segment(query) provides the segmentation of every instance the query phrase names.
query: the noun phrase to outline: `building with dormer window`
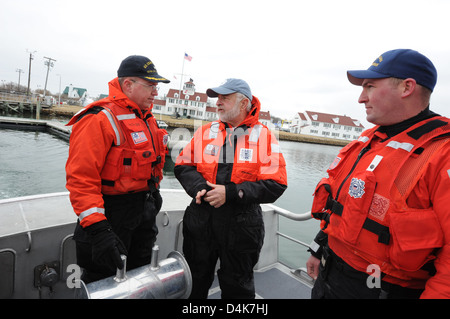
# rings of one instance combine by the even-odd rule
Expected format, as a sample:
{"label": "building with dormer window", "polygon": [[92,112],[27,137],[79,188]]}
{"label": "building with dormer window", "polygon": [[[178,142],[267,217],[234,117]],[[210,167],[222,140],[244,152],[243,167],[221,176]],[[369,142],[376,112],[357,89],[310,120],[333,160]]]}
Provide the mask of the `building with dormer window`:
{"label": "building with dormer window", "polygon": [[196,119],[206,119],[206,109],[208,105],[208,98],[206,93],[201,93],[195,92],[195,86],[191,78],[191,81],[184,83],[183,90],[169,89],[165,99],[165,104],[158,100],[158,106],[154,108],[154,113],[159,113],[172,116],[179,116]]}
{"label": "building with dormer window", "polygon": [[295,115],[290,128],[291,132],[300,134],[339,139],[346,140],[353,140],[358,138],[364,129],[364,127],[359,120],[356,120],[344,115],[337,115],[310,111],[306,111],[302,113],[299,112]]}

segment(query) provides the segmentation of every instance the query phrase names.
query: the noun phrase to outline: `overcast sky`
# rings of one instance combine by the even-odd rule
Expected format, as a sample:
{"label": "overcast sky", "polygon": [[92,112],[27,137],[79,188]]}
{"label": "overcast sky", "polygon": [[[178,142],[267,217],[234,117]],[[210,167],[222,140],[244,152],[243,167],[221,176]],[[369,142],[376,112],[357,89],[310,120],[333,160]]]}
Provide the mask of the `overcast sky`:
{"label": "overcast sky", "polygon": [[[261,100],[263,109],[278,117],[291,118],[297,113],[307,110],[345,115],[361,120],[366,127],[364,107],[357,103],[361,88],[352,85],[347,81],[346,70],[367,69],[380,54],[390,49],[409,48],[417,50],[430,58],[438,69],[438,81],[432,98],[431,109],[449,117],[450,93],[450,0],[381,0],[373,1],[351,0],[271,0],[230,0],[226,1],[206,0],[117,1],[83,0],[72,1],[60,0],[0,0],[0,80],[18,82],[18,69],[22,69],[21,84],[27,86],[29,53],[35,51],[31,71],[31,89],[44,88],[47,68],[44,64],[46,56],[56,60],[49,74],[47,89],[58,94],[60,77],[62,91],[68,84],[87,89],[92,98],[108,91],[107,82],[117,76],[117,68],[125,57],[135,54],[148,56],[154,63],[159,73],[171,80],[171,84],[161,84],[161,94],[171,88],[180,89],[180,80],[184,62],[184,80],[193,79],[198,92],[205,92],[208,87],[219,86],[228,77],[242,78],[248,82],[254,95]],[[184,60],[184,52],[193,57],[191,62]]]}

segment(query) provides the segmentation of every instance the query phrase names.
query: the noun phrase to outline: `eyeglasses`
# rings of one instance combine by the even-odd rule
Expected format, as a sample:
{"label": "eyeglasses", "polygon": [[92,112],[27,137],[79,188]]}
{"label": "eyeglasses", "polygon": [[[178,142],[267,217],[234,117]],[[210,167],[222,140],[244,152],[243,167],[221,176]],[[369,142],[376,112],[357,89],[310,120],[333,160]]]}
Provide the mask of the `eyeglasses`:
{"label": "eyeglasses", "polygon": [[143,86],[148,88],[152,90],[152,91],[157,90],[155,91],[159,91],[159,87],[156,85],[149,85],[139,82],[141,81],[131,80],[132,82],[140,84]]}

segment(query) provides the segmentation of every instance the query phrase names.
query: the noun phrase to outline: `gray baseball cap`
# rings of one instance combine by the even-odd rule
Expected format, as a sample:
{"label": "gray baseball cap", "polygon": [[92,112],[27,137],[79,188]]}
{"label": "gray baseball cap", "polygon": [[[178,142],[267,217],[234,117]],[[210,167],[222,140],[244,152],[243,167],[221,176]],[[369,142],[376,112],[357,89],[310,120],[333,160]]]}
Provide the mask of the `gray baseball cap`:
{"label": "gray baseball cap", "polygon": [[252,94],[249,85],[245,81],[240,79],[230,78],[231,79],[227,79],[225,83],[218,87],[213,88],[209,88],[206,92],[209,97],[218,97],[219,93],[221,95],[226,95],[234,93],[240,93],[246,96],[251,102],[252,100]]}

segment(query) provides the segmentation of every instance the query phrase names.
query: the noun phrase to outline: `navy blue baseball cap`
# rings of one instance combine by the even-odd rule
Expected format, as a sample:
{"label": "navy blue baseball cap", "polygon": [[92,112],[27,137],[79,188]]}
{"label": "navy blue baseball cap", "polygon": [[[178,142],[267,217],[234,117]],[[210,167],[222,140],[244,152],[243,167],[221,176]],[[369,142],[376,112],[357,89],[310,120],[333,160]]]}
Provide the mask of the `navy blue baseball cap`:
{"label": "navy blue baseball cap", "polygon": [[208,89],[206,92],[209,97],[218,97],[219,93],[221,95],[226,95],[234,93],[240,93],[244,95],[251,101],[252,101],[252,94],[249,85],[245,81],[240,79],[230,78],[231,79],[227,79],[225,83],[218,87]]}
{"label": "navy blue baseball cap", "polygon": [[347,76],[350,82],[355,85],[362,85],[364,79],[373,79],[388,78],[392,77],[402,79],[413,78],[419,84],[433,91],[435,85],[437,81],[437,71],[433,64],[427,57],[416,51],[408,49],[397,49],[395,50],[387,51],[377,58],[367,70],[353,70],[347,71]]}
{"label": "navy blue baseball cap", "polygon": [[144,56],[137,55],[133,55],[124,59],[121,63],[117,72],[118,77],[138,77],[151,82],[158,82],[169,83],[169,80],[159,75],[152,61],[148,58]]}

